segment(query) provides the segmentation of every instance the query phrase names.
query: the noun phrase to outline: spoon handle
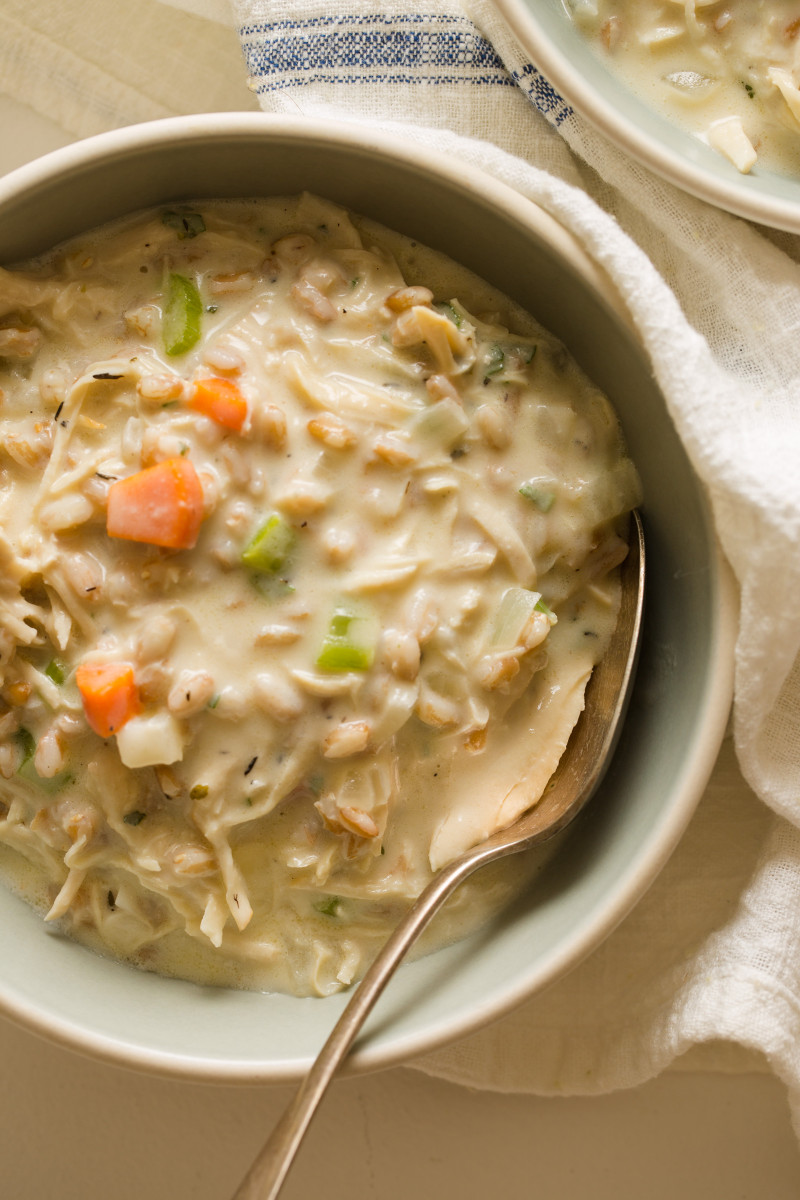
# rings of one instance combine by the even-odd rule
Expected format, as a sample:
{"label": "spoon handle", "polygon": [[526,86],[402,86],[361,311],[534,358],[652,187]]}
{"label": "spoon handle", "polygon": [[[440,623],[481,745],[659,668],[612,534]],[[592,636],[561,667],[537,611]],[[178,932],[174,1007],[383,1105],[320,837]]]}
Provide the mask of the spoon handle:
{"label": "spoon handle", "polygon": [[[363,977],[291,1103],[281,1117],[231,1200],[274,1200],[278,1196],[307,1129],[328,1086],[351,1047],[361,1027],[380,996],[398,964],[437,911],[456,887],[487,860],[485,854],[474,853],[462,856],[440,872],[420,895],[383,947]],[[497,847],[493,856],[510,852]]]}
{"label": "spoon handle", "polygon": [[407,912],[364,975],[298,1091],[254,1161],[231,1200],[276,1200],[305,1134],[327,1088],[400,961],[454,889],[482,865],[527,848],[561,831],[573,818],[595,790],[611,754],[630,691],[641,627],[644,593],[644,538],[639,514],[634,512],[635,539],[625,567],[622,603],[611,645],[594,671],[586,691],[584,711],[542,799],[513,823],[441,869]]}

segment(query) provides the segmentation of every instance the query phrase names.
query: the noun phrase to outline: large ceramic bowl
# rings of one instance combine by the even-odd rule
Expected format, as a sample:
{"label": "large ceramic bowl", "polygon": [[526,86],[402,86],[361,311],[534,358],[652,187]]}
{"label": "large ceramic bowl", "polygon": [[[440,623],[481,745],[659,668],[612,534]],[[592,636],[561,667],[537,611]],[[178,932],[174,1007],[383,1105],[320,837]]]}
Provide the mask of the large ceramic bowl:
{"label": "large ceramic bowl", "polygon": [[750,174],[743,175],[719,153],[657,111],[613,74],[571,21],[564,0],[495,0],[496,6],[531,59],[574,109],[627,153],[683,190],[737,215],[790,232],[800,233],[800,180],[757,165]]}
{"label": "large ceramic bowl", "polygon": [[[41,251],[73,233],[142,206],[209,196],[288,194],[306,188],[447,252],[505,290],[562,338],[588,373],[613,399],[644,482],[644,514],[650,569],[645,638],[636,690],[617,755],[601,791],[521,900],[483,931],[458,944],[402,967],[370,1022],[350,1065],[358,1070],[388,1065],[435,1048],[497,1017],[570,968],[597,945],[633,906],[670,854],[699,799],[722,738],[731,692],[732,604],[703,493],[680,445],[645,360],[608,285],[561,228],[533,205],[469,167],[355,129],[248,114],[171,120],[114,132],[55,153],[0,180],[0,263]],[[205,988],[136,971],[51,933],[38,915],[0,887],[0,1011],[50,1038],[108,1060],[186,1078],[254,1082],[293,1078],[307,1068],[347,998],[310,999]]]}

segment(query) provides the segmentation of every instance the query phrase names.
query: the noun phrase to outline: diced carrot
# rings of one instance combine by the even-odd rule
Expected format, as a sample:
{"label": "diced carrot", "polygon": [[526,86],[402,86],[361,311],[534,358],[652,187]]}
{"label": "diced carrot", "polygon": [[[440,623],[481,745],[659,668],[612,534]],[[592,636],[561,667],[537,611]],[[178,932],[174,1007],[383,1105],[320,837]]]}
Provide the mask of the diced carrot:
{"label": "diced carrot", "polygon": [[102,738],[108,738],[120,730],[128,720],[139,712],[141,708],[132,665],[124,662],[92,662],[82,664],[77,667],[75,676],[87,720],[92,729]]}
{"label": "diced carrot", "polygon": [[217,377],[209,377],[196,380],[191,389],[188,401],[189,406],[223,426],[237,432],[241,431],[247,418],[248,407],[246,400],[237,384],[231,380]]}
{"label": "diced carrot", "polygon": [[196,544],[204,513],[202,484],[193,465],[188,458],[173,457],[113,483],[108,491],[107,530],[109,536],[175,549],[190,549]]}

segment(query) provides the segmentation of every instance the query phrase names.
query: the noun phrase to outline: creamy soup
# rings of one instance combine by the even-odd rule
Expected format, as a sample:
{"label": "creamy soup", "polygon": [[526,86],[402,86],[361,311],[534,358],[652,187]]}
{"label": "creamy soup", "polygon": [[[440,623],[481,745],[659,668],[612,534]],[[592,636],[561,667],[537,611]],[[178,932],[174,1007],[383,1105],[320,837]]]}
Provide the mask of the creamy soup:
{"label": "creamy soup", "polygon": [[591,37],[601,55],[638,93],[725,156],[744,174],[758,162],[787,173],[800,173],[800,7],[793,0],[565,0],[575,23]]}
{"label": "creamy soup", "polygon": [[[582,708],[583,689],[615,623],[628,513],[640,488],[610,406],[554,339],[502,297],[442,257],[309,195],[291,199],[206,203],[136,215],[0,276],[0,555],[0,834],[8,879],[73,935],[148,969],[224,984],[323,994],[351,983],[437,868],[513,819],[540,796]],[[507,869],[487,885],[467,888],[441,938],[484,916],[507,890]]]}

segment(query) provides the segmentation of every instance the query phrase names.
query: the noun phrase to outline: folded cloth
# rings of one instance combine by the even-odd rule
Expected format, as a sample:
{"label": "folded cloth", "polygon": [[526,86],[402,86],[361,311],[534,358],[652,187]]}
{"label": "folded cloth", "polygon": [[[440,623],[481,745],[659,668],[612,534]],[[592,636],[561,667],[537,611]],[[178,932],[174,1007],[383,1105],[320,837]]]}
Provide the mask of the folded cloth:
{"label": "folded cloth", "polygon": [[688,452],[709,489],[721,539],[741,586],[742,617],[736,664],[735,740],[739,759],[755,795],[744,783],[730,742],[726,743],[707,793],[671,862],[636,910],[589,960],[510,1017],[417,1063],[421,1069],[476,1086],[544,1094],[593,1093],[642,1082],[691,1049],[685,1061],[722,1068],[768,1064],[785,1080],[800,1134],[800,667],[800,606],[793,602],[799,575],[800,492],[799,449],[800,315],[800,239],[763,232],[686,196],[629,161],[577,117],[520,51],[487,0],[434,0],[419,11],[405,0],[353,0],[335,15],[319,0],[214,0],[145,0],[123,7],[110,0],[5,0],[0,13],[0,78],[7,93],[45,112],[73,136],[165,114],[260,105],[263,109],[370,122],[475,163],[542,205],[574,233],[615,281],[635,321]]}

